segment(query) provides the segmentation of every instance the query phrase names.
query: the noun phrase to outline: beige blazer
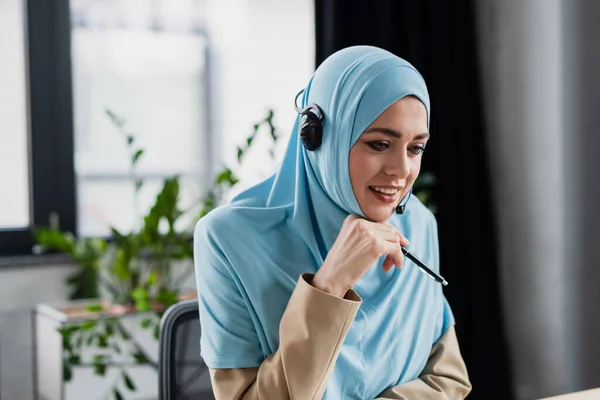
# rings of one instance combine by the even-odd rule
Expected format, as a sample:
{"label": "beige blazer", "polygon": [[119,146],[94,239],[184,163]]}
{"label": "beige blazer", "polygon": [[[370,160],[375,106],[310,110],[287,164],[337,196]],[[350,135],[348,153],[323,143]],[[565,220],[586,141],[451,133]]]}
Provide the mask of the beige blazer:
{"label": "beige blazer", "polygon": [[[356,292],[349,290],[343,299],[321,291],[311,286],[313,274],[304,274],[298,282],[280,322],[280,348],[265,359],[259,367],[230,369],[210,369],[214,393],[218,400],[243,399],[247,400],[286,399],[302,400],[321,399],[335,365],[337,357],[362,300]],[[465,364],[461,356],[454,328],[450,327],[433,347],[426,365],[418,379],[390,388],[379,395],[376,399],[429,400],[463,400],[472,390]]]}

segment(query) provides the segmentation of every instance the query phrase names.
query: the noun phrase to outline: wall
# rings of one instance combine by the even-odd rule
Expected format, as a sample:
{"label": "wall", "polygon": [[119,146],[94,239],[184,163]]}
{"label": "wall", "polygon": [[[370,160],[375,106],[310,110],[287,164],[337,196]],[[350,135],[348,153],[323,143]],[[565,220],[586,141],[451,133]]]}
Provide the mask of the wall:
{"label": "wall", "polygon": [[561,0],[494,0],[478,3],[478,33],[482,70],[481,78],[485,103],[487,139],[491,165],[491,176],[498,230],[500,265],[504,313],[514,376],[516,399],[533,399],[563,393],[567,390],[566,349],[571,338],[567,335],[565,321],[567,287],[565,281],[567,267],[564,263],[565,242],[568,238],[565,234],[564,211],[567,204],[564,173],[564,155],[566,136],[562,126],[564,116],[561,80],[563,51],[562,44]]}
{"label": "wall", "polygon": [[[68,291],[65,283],[67,276],[75,270],[74,266],[67,263],[31,266],[20,265],[6,266],[0,266],[0,398],[10,400],[33,400],[32,327],[32,311],[35,304],[41,302],[66,300]],[[8,260],[2,260],[6,265]]]}
{"label": "wall", "polygon": [[567,198],[565,220],[565,235],[568,239],[564,263],[566,272],[565,281],[568,286],[567,297],[566,327],[571,340],[568,349],[568,390],[579,390],[600,386],[600,348],[597,343],[600,336],[600,248],[598,243],[600,238],[600,219],[597,214],[600,203],[600,160],[598,156],[600,148],[600,112],[600,86],[598,75],[600,68],[600,47],[598,43],[600,36],[600,3],[595,0],[563,0],[562,11],[564,31],[562,44],[564,48],[562,84],[564,96],[564,118],[563,123],[566,178],[564,188]]}
{"label": "wall", "polygon": [[[66,262],[34,266],[22,265],[27,260],[15,259],[20,265],[7,266],[10,260],[0,259],[0,399],[19,400],[33,400],[33,345],[34,335],[32,319],[35,304],[67,300],[68,288],[65,284],[66,278],[77,268]],[[84,398],[78,395],[82,390],[86,393],[104,393],[108,385],[115,378],[99,379],[88,370],[76,370],[78,383],[69,385],[66,389],[70,399]],[[134,381],[143,389],[135,393],[156,393],[158,386],[155,371],[147,367],[128,369]],[[148,331],[139,329],[139,320],[134,317],[123,321],[131,335],[135,335],[138,341],[149,354],[156,353],[157,344]],[[187,270],[186,278],[182,282],[180,288],[184,291],[195,290],[195,278],[189,263],[179,263],[173,267],[176,276],[183,276]],[[107,376],[118,374],[109,368]]]}
{"label": "wall", "polygon": [[600,387],[600,348],[596,345],[600,334],[600,247],[598,243],[600,226],[597,210],[600,203],[600,137],[598,130],[600,123],[600,86],[597,81],[600,68],[600,48],[597,41],[600,36],[600,3],[594,0],[494,0],[479,3],[478,24],[488,127],[488,143],[490,151],[499,231],[504,314],[507,323],[517,399],[529,399]]}

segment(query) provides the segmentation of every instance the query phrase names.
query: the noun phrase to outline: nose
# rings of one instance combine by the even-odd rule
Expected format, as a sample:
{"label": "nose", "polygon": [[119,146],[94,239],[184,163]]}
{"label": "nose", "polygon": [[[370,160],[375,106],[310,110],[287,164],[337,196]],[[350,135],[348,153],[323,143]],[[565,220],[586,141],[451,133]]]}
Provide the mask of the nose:
{"label": "nose", "polygon": [[406,151],[403,151],[402,154],[395,153],[390,155],[385,165],[384,172],[388,175],[394,175],[399,178],[403,180],[407,178],[410,174],[410,160],[408,156]]}

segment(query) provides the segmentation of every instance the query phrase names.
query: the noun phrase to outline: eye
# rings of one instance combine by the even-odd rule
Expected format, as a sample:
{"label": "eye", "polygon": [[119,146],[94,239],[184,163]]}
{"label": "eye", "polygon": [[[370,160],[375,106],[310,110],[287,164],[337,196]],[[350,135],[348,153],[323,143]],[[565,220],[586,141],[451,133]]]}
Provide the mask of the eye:
{"label": "eye", "polygon": [[420,145],[416,145],[408,148],[408,151],[413,154],[416,155],[418,155],[424,153],[426,149],[425,150],[425,146]]}
{"label": "eye", "polygon": [[386,142],[380,141],[374,141],[370,142],[366,142],[368,143],[366,144],[374,150],[380,152],[382,152],[386,150],[390,147],[390,144]]}

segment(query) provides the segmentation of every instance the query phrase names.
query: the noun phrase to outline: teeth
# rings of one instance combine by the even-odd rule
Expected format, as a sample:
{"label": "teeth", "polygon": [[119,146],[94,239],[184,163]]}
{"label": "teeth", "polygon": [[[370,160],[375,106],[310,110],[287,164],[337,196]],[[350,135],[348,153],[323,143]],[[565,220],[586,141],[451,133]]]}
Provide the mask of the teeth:
{"label": "teeth", "polygon": [[381,188],[377,187],[370,187],[374,190],[380,192],[384,194],[392,195],[397,193],[398,191],[398,189]]}

